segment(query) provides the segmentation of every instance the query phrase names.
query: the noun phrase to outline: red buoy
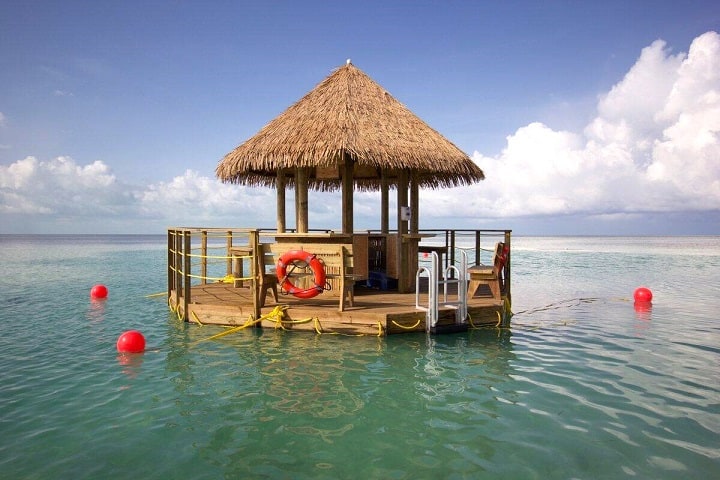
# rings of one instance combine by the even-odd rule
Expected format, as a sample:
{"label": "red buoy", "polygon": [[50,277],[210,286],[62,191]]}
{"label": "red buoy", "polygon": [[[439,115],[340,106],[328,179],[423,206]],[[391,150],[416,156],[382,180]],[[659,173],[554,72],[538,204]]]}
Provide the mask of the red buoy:
{"label": "red buoy", "polygon": [[653,296],[651,290],[645,287],[638,287],[634,292],[634,299],[636,303],[651,303]]}
{"label": "red buoy", "polygon": [[141,332],[134,330],[129,330],[120,335],[117,341],[117,351],[123,353],[142,353],[145,349],[145,339]]}
{"label": "red buoy", "polygon": [[99,284],[92,287],[90,293],[90,297],[93,299],[103,299],[107,298],[108,294],[108,290],[106,286]]}

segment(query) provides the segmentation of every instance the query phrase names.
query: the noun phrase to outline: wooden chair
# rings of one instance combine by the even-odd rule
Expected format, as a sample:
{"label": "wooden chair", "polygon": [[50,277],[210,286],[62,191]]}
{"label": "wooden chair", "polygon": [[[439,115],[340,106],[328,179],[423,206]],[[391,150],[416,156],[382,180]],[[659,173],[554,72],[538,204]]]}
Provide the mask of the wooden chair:
{"label": "wooden chair", "polygon": [[259,244],[258,253],[257,257],[258,261],[257,270],[259,274],[258,276],[259,286],[259,306],[264,308],[266,298],[268,291],[271,291],[276,304],[279,303],[279,299],[277,290],[278,284],[278,280],[274,270],[268,271],[268,267],[274,267],[275,265],[269,246],[265,244]]}
{"label": "wooden chair", "polygon": [[353,306],[354,302],[354,285],[356,281],[362,280],[361,276],[353,274],[353,248],[352,244],[339,244],[335,246],[335,252],[329,252],[324,255],[318,254],[326,269],[326,278],[331,282],[336,279],[336,287],[340,295],[339,312],[345,311],[346,301],[348,306]]}
{"label": "wooden chair", "polygon": [[490,290],[492,298],[497,301],[500,301],[503,288],[503,272],[505,264],[507,260],[507,254],[504,243],[498,242],[496,245],[493,257],[493,265],[478,265],[468,268],[468,275],[470,279],[467,297],[472,299],[476,294],[480,286],[487,285]]}

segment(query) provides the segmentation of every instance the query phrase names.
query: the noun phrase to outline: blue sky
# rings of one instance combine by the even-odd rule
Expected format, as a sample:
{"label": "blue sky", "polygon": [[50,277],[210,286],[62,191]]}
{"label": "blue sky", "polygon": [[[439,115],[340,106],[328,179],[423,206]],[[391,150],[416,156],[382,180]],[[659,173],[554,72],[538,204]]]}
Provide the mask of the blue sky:
{"label": "blue sky", "polygon": [[[357,2],[5,1],[0,9],[0,233],[161,233],[170,225],[250,227],[274,225],[274,191],[219,184],[213,172],[220,159],[315,86],[348,58],[420,117],[471,156],[485,172],[488,179],[472,187],[424,192],[421,196],[421,228],[511,228],[518,234],[720,234],[720,35],[720,6],[710,1],[675,1]],[[339,227],[339,195],[310,193],[310,228]],[[355,227],[378,228],[377,194],[356,194]]]}

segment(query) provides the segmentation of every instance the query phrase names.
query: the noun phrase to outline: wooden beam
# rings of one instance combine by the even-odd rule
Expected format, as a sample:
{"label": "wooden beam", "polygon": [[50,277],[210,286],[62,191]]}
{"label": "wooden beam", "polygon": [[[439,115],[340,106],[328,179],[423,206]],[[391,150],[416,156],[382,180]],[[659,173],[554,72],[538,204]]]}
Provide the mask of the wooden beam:
{"label": "wooden beam", "polygon": [[407,267],[407,251],[405,247],[406,235],[408,232],[408,222],[403,219],[402,211],[404,207],[408,206],[408,174],[406,170],[401,169],[398,174],[397,209],[397,226],[398,234],[397,238],[398,268],[398,289],[399,293],[405,293],[407,290],[408,276]]}
{"label": "wooden beam", "polygon": [[410,225],[409,229],[411,234],[418,234],[419,230],[419,176],[417,171],[413,171],[411,174],[410,197],[410,210],[411,214],[410,221]]}
{"label": "wooden beam", "polygon": [[387,177],[387,173],[384,168],[381,172],[381,233],[387,234],[389,231],[389,181]]}
{"label": "wooden beam", "polygon": [[284,172],[282,169],[278,169],[276,179],[276,205],[277,215],[276,219],[277,225],[277,233],[284,233],[286,229],[286,192]]}
{"label": "wooden beam", "polygon": [[296,209],[296,231],[299,233],[308,233],[308,176],[306,168],[298,168],[296,171],[296,193],[295,197]]}
{"label": "wooden beam", "polygon": [[354,214],[353,207],[353,162],[350,156],[347,152],[343,152],[342,179],[342,233],[347,234],[352,234],[354,230],[353,219]]}

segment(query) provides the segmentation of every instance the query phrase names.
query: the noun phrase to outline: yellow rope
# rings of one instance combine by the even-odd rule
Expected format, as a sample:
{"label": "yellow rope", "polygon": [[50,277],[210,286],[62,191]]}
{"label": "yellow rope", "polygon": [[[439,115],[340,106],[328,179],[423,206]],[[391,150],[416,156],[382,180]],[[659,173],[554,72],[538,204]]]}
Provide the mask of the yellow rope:
{"label": "yellow rope", "polygon": [[203,324],[198,317],[195,311],[193,311],[191,312],[192,318],[193,316],[196,322],[197,322],[199,326],[203,326]]}
{"label": "yellow rope", "polygon": [[256,320],[252,320],[252,316],[242,325],[230,328],[225,331],[204,339],[199,340],[197,343],[204,341],[213,340],[227,335],[238,331],[258,323],[260,319]]}
{"label": "yellow rope", "polygon": [[497,318],[498,316],[498,321],[496,325],[496,327],[500,327],[500,326],[502,322],[502,318],[499,311],[497,310],[496,309]]}
{"label": "yellow rope", "polygon": [[159,293],[150,294],[145,296],[145,298],[150,298],[162,296],[167,294],[167,292],[157,292]]}
{"label": "yellow rope", "polygon": [[468,321],[470,325],[473,329],[477,329],[477,328],[474,324],[472,320],[472,318],[469,312],[467,314]]}
{"label": "yellow rope", "polygon": [[418,327],[421,322],[421,319],[418,319],[416,323],[414,325],[410,326],[405,326],[396,322],[395,320],[392,320],[392,324],[402,329],[411,330],[417,327]]}

